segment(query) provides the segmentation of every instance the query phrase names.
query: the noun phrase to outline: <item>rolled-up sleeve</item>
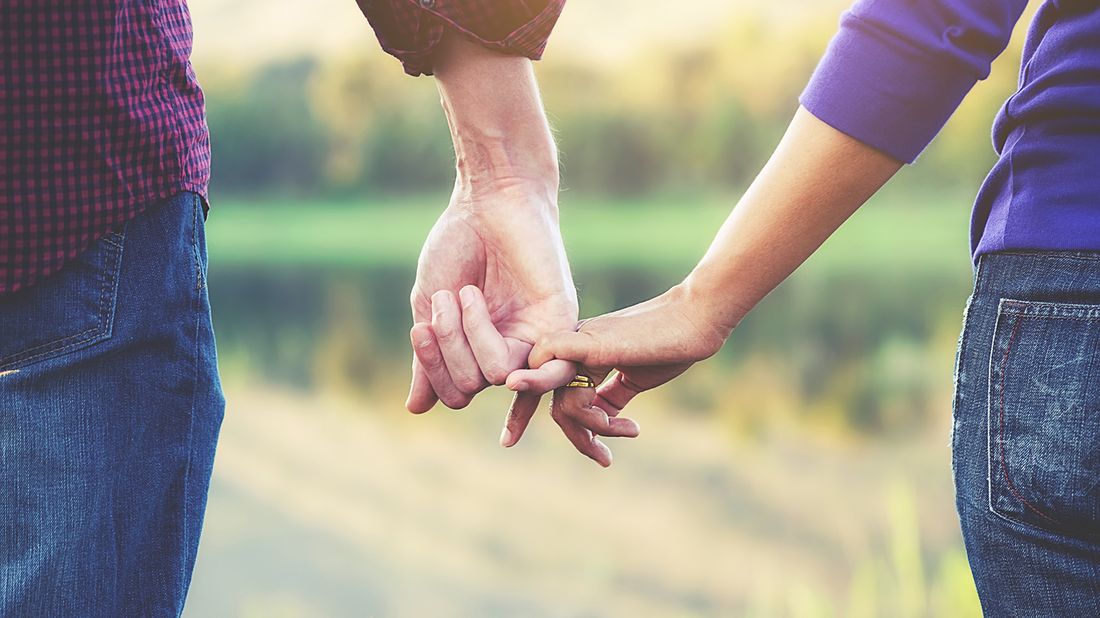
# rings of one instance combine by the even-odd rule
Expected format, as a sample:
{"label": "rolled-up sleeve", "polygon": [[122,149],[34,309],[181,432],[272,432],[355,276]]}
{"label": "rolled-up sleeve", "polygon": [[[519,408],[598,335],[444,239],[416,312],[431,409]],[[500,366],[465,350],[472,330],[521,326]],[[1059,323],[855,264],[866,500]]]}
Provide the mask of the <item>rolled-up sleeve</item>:
{"label": "rolled-up sleeve", "polygon": [[489,48],[508,54],[528,57],[534,60],[541,58],[549,36],[561,13],[565,0],[357,0],[360,8],[371,24],[383,49],[401,61],[405,71],[411,75],[430,75],[433,71],[433,54],[448,27]]}
{"label": "rolled-up sleeve", "polygon": [[977,81],[988,77],[992,61],[1006,48],[1014,27],[1028,2],[1024,0],[861,0],[842,16],[840,28],[799,100],[810,113],[835,128],[903,162],[913,162],[935,136]]}

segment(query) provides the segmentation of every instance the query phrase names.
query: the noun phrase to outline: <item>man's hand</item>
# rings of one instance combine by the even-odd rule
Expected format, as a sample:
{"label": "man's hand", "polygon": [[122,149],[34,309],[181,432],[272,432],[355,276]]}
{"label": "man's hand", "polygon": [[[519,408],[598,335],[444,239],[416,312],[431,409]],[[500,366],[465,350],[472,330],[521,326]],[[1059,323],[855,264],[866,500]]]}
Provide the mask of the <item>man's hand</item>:
{"label": "man's hand", "polygon": [[[541,334],[573,329],[577,315],[577,299],[558,228],[555,196],[528,186],[498,186],[479,195],[457,195],[435,224],[422,251],[411,299],[415,324],[410,334],[415,354],[412,384],[407,406],[410,411],[420,413],[429,410],[439,398],[450,408],[465,408],[475,394],[490,384],[502,385],[510,372],[525,366],[533,344]],[[572,376],[572,364],[560,362],[547,369],[554,377]]]}
{"label": "man's hand", "polygon": [[[533,342],[542,334],[575,328],[578,303],[557,224],[558,167],[556,149],[542,108],[530,60],[489,51],[453,33],[447,33],[437,51],[434,70],[456,153],[456,181],[450,204],[434,226],[422,250],[411,300],[415,325],[410,333],[414,350],[413,375],[407,407],[416,414],[429,410],[438,399],[453,408],[462,408],[487,384],[501,384],[511,371],[525,366]],[[572,364],[560,360],[546,371],[572,376]],[[538,395],[518,396],[516,405],[524,409],[537,407]]]}
{"label": "man's hand", "polygon": [[[412,297],[415,324],[411,333],[414,351],[413,382],[406,407],[417,414],[429,410],[439,398],[450,408],[464,408],[475,394],[490,384],[502,385],[513,371],[526,367],[534,342],[547,334],[571,332],[577,323],[577,301],[558,227],[556,206],[529,186],[497,190],[475,201],[455,199],[437,222],[425,244]],[[564,417],[556,412],[552,415],[565,434],[581,451],[605,466],[611,463],[610,451],[593,436],[637,437],[639,427],[629,419],[578,413]],[[502,446],[513,446],[537,409],[543,393],[568,382],[577,374],[574,362],[550,359],[540,364],[537,385],[550,384],[547,388],[518,389],[501,436]],[[562,393],[555,396],[555,410],[567,395]]]}

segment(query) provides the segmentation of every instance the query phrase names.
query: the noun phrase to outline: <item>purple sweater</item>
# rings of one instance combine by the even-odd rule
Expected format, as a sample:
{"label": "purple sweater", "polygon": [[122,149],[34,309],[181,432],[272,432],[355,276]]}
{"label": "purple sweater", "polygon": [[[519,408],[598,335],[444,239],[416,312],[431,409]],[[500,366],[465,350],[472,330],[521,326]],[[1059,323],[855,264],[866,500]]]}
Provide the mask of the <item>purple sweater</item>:
{"label": "purple sweater", "polygon": [[[1004,104],[994,124],[993,139],[999,159],[980,190],[973,212],[971,230],[973,255],[1002,250],[1100,250],[1100,5],[1094,0],[1046,0],[1039,9],[1025,43],[1019,90]],[[800,99],[804,107],[829,125],[900,160],[911,163],[937,133],[978,79],[988,77],[991,61],[1004,50],[1027,0],[860,0],[842,18],[841,27]]]}

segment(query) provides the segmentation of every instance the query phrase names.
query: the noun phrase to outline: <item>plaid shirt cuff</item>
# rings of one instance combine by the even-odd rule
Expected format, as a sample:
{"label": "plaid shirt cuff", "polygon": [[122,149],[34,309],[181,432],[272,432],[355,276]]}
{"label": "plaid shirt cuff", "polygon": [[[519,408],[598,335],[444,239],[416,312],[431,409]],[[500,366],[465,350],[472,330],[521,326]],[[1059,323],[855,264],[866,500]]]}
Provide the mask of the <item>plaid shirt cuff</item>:
{"label": "plaid shirt cuff", "polygon": [[534,60],[541,58],[548,38],[561,13],[565,0],[356,0],[372,26],[383,49],[400,60],[406,73],[413,75],[431,75],[433,71],[433,54],[447,27],[455,30],[488,48],[508,54],[524,56]]}

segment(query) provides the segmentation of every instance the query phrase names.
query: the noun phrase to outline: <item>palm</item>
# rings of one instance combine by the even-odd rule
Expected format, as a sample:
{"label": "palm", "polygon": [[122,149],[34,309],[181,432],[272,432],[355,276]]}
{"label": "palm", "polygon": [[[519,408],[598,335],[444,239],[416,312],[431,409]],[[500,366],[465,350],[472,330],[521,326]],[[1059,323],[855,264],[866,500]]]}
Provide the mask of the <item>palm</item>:
{"label": "palm", "polygon": [[[477,204],[453,203],[436,222],[422,250],[411,300],[415,324],[412,334],[417,355],[413,369],[413,379],[408,407],[416,412],[428,410],[438,397],[451,408],[465,407],[473,396],[489,384],[502,384],[510,372],[526,366],[528,355],[539,335],[574,328],[577,317],[577,299],[557,226],[556,207],[521,197],[513,200],[486,200]],[[460,308],[453,298],[472,288],[477,290],[475,307]],[[463,331],[467,320],[482,325],[482,336]],[[417,338],[429,347],[416,347]]]}
{"label": "palm", "polygon": [[422,252],[412,298],[414,318],[417,322],[431,321],[431,295],[440,290],[456,291],[469,284],[482,290],[493,324],[503,336],[532,345],[540,334],[573,328],[577,317],[577,303],[568,268],[555,227],[550,225],[550,220],[538,221],[497,212],[501,216],[480,216],[475,224],[470,213],[448,209],[435,224]]}

